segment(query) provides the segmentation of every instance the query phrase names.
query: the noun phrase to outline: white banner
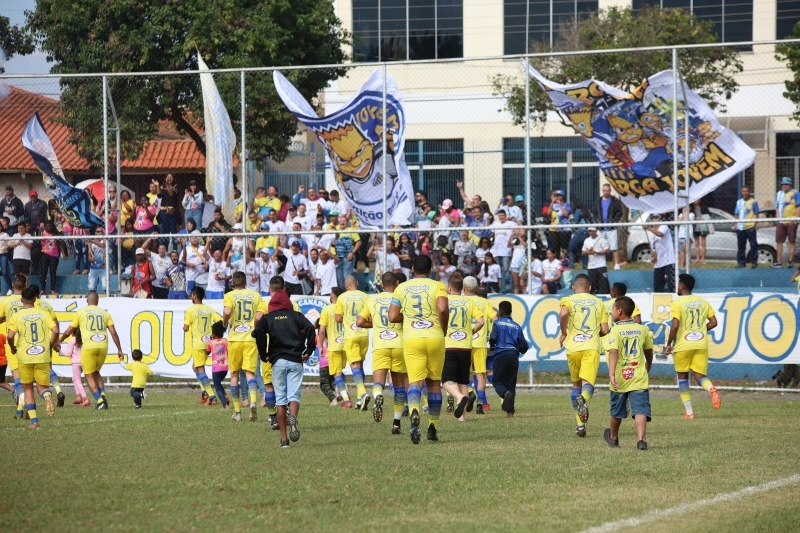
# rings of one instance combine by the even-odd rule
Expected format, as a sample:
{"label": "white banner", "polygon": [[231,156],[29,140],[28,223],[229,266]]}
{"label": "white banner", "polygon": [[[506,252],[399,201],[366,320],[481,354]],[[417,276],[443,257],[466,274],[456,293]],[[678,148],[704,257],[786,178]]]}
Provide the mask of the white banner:
{"label": "white banner", "polygon": [[[715,310],[719,326],[710,333],[709,353],[711,362],[759,364],[800,363],[800,350],[796,346],[800,321],[800,297],[796,295],[785,296],[773,293],[753,293],[748,295],[724,294],[702,294]],[[190,356],[186,347],[189,343],[188,334],[183,332],[184,311],[192,304],[188,301],[164,300],[142,300],[123,298],[101,298],[100,305],[109,311],[113,319],[125,353],[129,354],[134,347],[142,350],[154,373],[165,377],[194,378]],[[493,295],[490,299],[495,308],[501,300],[510,300],[513,309],[512,318],[522,326],[532,348],[520,359],[524,361],[567,360],[558,342],[559,297],[553,296]],[[669,331],[669,307],[673,294],[631,294],[642,313],[642,320],[652,331],[656,351],[661,352]],[[78,309],[87,304],[83,299],[51,299],[63,332]],[[315,322],[324,306],[330,303],[326,297],[293,297],[309,321]],[[114,376],[129,375],[119,364],[115,348],[111,342],[109,356],[101,374]],[[63,377],[71,377],[70,359],[58,356],[54,361],[56,372]],[[308,360],[304,370],[307,375],[318,375],[318,359],[315,355]],[[210,300],[205,302],[222,314],[222,300]],[[371,375],[371,348],[365,363],[365,372]]]}

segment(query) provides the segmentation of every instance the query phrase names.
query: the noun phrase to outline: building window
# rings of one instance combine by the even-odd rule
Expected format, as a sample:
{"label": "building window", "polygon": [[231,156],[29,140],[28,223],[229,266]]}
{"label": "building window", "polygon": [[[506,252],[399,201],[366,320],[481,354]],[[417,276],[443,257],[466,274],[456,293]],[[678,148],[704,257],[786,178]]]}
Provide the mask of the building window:
{"label": "building window", "polygon": [[792,35],[793,29],[796,24],[800,22],[800,3],[796,0],[777,0],[776,39],[783,39]]}
{"label": "building window", "polygon": [[776,190],[780,190],[780,180],[784,177],[792,178],[795,188],[800,187],[800,133],[794,132],[783,132],[775,134],[776,170]]}
{"label": "building window", "polygon": [[441,204],[444,199],[451,199],[456,206],[461,205],[460,193],[456,187],[456,181],[464,181],[464,146],[463,139],[448,139],[446,140],[406,140],[405,145],[405,160],[410,172],[414,189],[425,191],[430,204],[435,207]]}
{"label": "building window", "polygon": [[753,35],[753,0],[632,0],[632,10],[637,11],[645,5],[658,5],[662,8],[679,8],[688,12],[692,11],[698,18],[711,21],[714,25],[714,30],[721,42],[739,42],[752,41]]}
{"label": "building window", "polygon": [[[580,19],[598,10],[598,0],[531,0],[527,2],[523,0],[504,0],[504,54],[525,54],[532,48],[530,44],[536,42],[552,47],[558,36],[558,28],[563,23],[576,23]],[[528,30],[529,46],[527,51],[525,42],[526,28],[525,18],[527,8],[529,13]]]}
{"label": "building window", "polygon": [[463,57],[463,0],[406,0],[402,2],[392,2],[388,0],[353,0],[354,62],[373,62],[457,58]]}

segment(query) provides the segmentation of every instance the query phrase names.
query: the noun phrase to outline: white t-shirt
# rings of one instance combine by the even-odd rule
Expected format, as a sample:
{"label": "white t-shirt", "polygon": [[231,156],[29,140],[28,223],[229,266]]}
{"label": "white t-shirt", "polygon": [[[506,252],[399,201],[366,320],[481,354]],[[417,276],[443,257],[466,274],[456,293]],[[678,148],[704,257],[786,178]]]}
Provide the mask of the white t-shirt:
{"label": "white t-shirt", "polygon": [[509,219],[515,219],[522,221],[522,211],[519,207],[515,205],[505,206]]}
{"label": "white t-shirt", "polygon": [[300,284],[300,279],[292,272],[296,271],[309,270],[308,262],[306,257],[300,253],[296,254],[297,255],[291,254],[287,255],[286,266],[283,275],[285,282],[287,283]]}
{"label": "white t-shirt", "polygon": [[541,262],[545,280],[552,280],[558,277],[558,273],[560,265],[560,262],[557,258],[552,261],[546,259]]}
{"label": "white t-shirt", "polygon": [[[443,270],[437,270],[439,279],[439,281],[445,284],[448,284],[449,277],[456,269],[455,265],[451,265]],[[492,270],[490,266],[490,274]]]}
{"label": "white t-shirt", "polygon": [[481,266],[478,273],[478,277],[481,282],[490,283],[497,283],[500,278],[501,278],[502,274],[499,264],[493,264],[488,266],[488,272],[486,266]]}
{"label": "white t-shirt", "polygon": [[656,263],[654,264],[654,268],[660,268],[675,263],[675,255],[671,232],[668,226],[663,224],[658,227],[658,231],[663,235],[660,237],[648,231],[651,246],[657,255]]}
{"label": "white t-shirt", "polygon": [[210,292],[224,292],[226,284],[224,279],[217,279],[217,275],[222,278],[230,276],[230,270],[224,262],[217,263],[213,258],[210,258],[208,262],[209,266],[208,279],[206,290]]}
{"label": "white t-shirt", "polygon": [[434,240],[433,244],[435,245],[436,241],[440,236],[444,236],[449,239],[451,232],[445,230],[454,226],[447,217],[442,215],[436,227],[441,231],[436,231],[434,234]]}
{"label": "white t-shirt", "polygon": [[382,272],[399,272],[401,267],[399,259],[395,253],[391,253],[387,255],[385,250],[379,250],[375,252],[376,254],[376,268]]}
{"label": "white t-shirt", "polygon": [[327,263],[323,263],[321,259],[317,266],[316,278],[320,281],[320,289],[319,294],[323,296],[329,295],[332,288],[337,285],[336,266],[332,259],[328,259]]}
{"label": "white t-shirt", "polygon": [[[200,245],[195,249],[190,243],[186,249],[186,281],[194,281],[197,277],[206,270],[202,264],[203,260],[204,246]],[[190,268],[189,264],[196,265]]]}
{"label": "white t-shirt", "polygon": [[489,226],[489,229],[494,232],[494,244],[491,250],[494,257],[509,257],[512,255],[512,251],[508,246],[508,240],[512,237],[513,231],[518,225],[514,222],[507,219],[505,223],[496,222]]}
{"label": "white t-shirt", "polygon": [[313,200],[307,198],[299,200],[301,204],[306,205],[307,213],[312,215],[315,217],[318,210],[318,206],[322,206],[323,210],[324,209],[326,202],[322,197],[318,197],[317,199]]}
{"label": "white t-shirt", "polygon": [[[598,235],[598,236],[594,238],[588,237],[585,239],[582,247],[582,251],[593,250],[597,252],[608,252],[609,247],[606,241],[603,237]],[[588,264],[587,262],[588,269],[594,269],[606,267],[606,259],[605,254],[598,255],[594,254],[592,255],[588,255]]]}
{"label": "white t-shirt", "polygon": [[259,275],[259,288],[259,292],[264,293],[269,293],[269,282],[271,278],[277,275],[279,264],[277,260],[270,259],[266,261],[264,261],[260,258],[256,260],[256,268]]}
{"label": "white t-shirt", "polygon": [[268,228],[270,233],[274,233],[281,232],[285,231],[286,226],[284,222],[277,220],[274,222],[268,220],[265,223]]}
{"label": "white t-shirt", "polygon": [[339,215],[346,214],[349,210],[349,206],[348,202],[340,197],[340,200],[337,202],[330,201],[326,202],[324,208],[329,212],[336,210]]}
{"label": "white t-shirt", "polygon": [[529,293],[537,295],[542,293],[543,278],[535,276],[531,273],[535,272],[544,275],[542,261],[534,257],[529,270],[528,282],[530,288]]}
{"label": "white t-shirt", "polygon": [[24,237],[31,237],[27,233],[23,235],[16,233],[12,237],[11,241],[16,241],[17,245],[13,249],[13,259],[24,260],[31,260],[31,249],[25,246],[22,242],[32,244],[33,242],[32,240],[24,239]]}
{"label": "white t-shirt", "polygon": [[522,241],[515,237],[512,237],[512,241],[516,242],[512,248],[512,257],[510,263],[510,267],[514,270],[518,270],[521,265],[523,260],[527,258],[527,252],[526,248],[522,243]]}
{"label": "white t-shirt", "polygon": [[298,215],[292,219],[292,223],[299,223],[302,229],[308,231],[311,227],[314,221],[311,217],[307,215],[302,217]]}
{"label": "white t-shirt", "polygon": [[152,281],[152,285],[157,287],[164,288],[168,286],[163,283],[164,278],[168,277],[167,274],[167,270],[172,264],[169,254],[162,257],[158,254],[154,252],[150,252],[150,260],[153,266],[155,276],[155,280]]}
{"label": "white t-shirt", "polygon": [[243,260],[231,261],[231,272],[242,271],[246,274],[246,288],[259,292],[260,288],[260,273],[256,261],[251,258],[249,262],[245,266],[244,270],[242,270],[242,266]]}

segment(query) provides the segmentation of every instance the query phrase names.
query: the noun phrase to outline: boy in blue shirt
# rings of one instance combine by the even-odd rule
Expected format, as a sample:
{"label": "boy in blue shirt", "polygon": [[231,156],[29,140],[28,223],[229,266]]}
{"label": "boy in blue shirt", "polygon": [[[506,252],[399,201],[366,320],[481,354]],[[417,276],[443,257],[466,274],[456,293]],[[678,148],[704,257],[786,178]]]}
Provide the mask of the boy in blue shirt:
{"label": "boy in blue shirt", "polygon": [[513,418],[515,412],[514,401],[520,355],[526,353],[529,347],[528,343],[524,337],[522,328],[510,318],[512,311],[511,301],[503,301],[499,303],[498,314],[498,319],[494,321],[492,332],[489,341],[491,347],[494,351],[493,380],[492,382],[496,392],[502,399],[502,410],[507,412],[507,418]]}

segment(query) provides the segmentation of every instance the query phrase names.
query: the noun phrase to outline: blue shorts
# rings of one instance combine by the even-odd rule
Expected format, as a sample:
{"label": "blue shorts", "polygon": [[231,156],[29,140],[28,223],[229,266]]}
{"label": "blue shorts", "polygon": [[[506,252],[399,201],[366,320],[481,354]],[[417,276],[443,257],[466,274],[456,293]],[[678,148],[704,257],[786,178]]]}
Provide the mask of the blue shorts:
{"label": "blue shorts", "polygon": [[185,291],[176,291],[170,290],[168,294],[168,300],[182,300],[187,299],[187,295]]}
{"label": "blue shorts", "polygon": [[218,300],[220,300],[224,298],[224,291],[207,291],[205,295],[205,299],[214,300],[220,299]]}
{"label": "blue shorts", "polygon": [[651,419],[651,408],[649,398],[649,390],[637,390],[619,393],[612,391],[610,393],[610,416],[617,419],[624,419],[628,417],[627,403],[630,402],[630,413],[632,418],[638,415],[646,415],[648,423]]}
{"label": "blue shorts", "polygon": [[283,406],[287,406],[291,402],[300,402],[300,394],[303,376],[303,364],[292,362],[285,359],[278,359],[272,366],[272,383],[276,397],[276,405]]}

